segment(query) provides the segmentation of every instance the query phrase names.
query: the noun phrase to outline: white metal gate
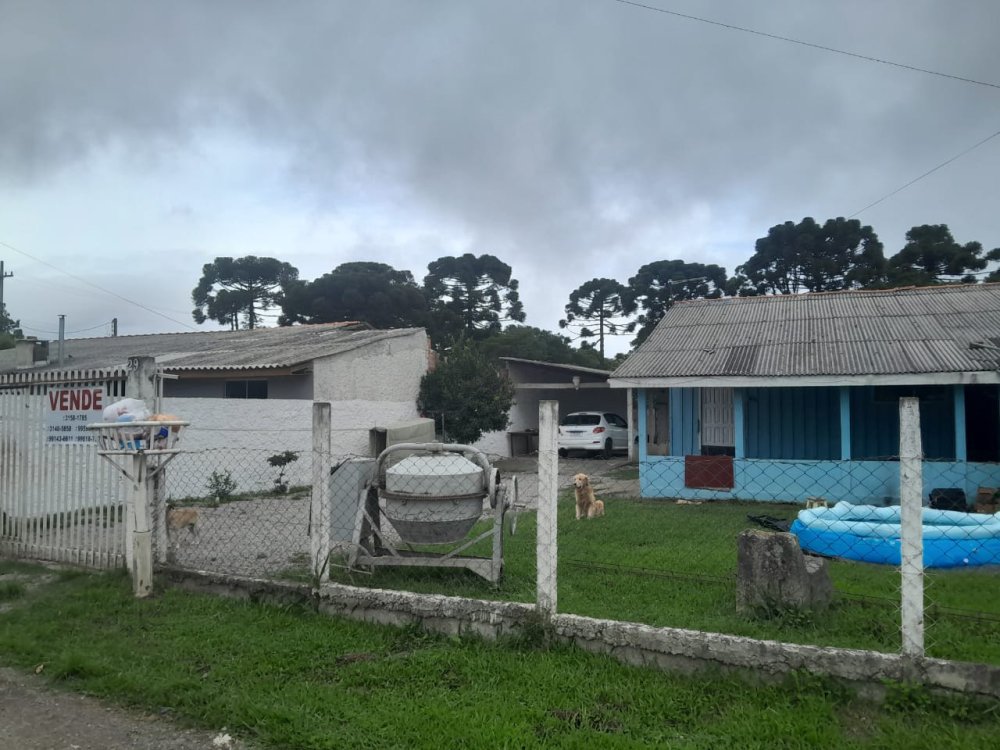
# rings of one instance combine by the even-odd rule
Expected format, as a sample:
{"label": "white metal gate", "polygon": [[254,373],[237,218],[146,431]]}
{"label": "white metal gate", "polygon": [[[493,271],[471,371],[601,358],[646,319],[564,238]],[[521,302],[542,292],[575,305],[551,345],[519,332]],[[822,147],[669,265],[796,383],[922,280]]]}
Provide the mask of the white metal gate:
{"label": "white metal gate", "polygon": [[100,421],[100,407],[125,395],[126,370],[0,373],[0,554],[75,563],[101,568],[122,567],[125,563],[124,504],[129,487],[119,474],[97,455],[92,436],[83,429],[87,421]]}

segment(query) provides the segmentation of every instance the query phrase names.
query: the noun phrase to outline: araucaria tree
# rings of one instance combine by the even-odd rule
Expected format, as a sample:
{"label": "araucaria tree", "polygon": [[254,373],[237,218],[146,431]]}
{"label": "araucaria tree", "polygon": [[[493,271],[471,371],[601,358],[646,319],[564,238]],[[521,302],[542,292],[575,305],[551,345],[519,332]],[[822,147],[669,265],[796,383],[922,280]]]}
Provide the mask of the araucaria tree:
{"label": "araucaria tree", "polygon": [[524,322],[525,315],[518,291],[518,281],[512,277],[512,268],[494,256],[467,253],[459,257],[445,256],[430,263],[424,282],[424,289],[431,312],[431,336],[437,346],[444,348],[463,335],[475,339],[482,339],[499,332],[503,321]]}
{"label": "araucaria tree", "polygon": [[636,320],[629,324],[628,331],[638,330],[634,344],[639,345],[646,339],[675,301],[703,298],[715,298],[723,296],[727,280],[725,268],[714,264],[705,264],[675,260],[662,260],[644,265],[628,282],[628,295],[631,303],[641,312]]}
{"label": "araucaria tree", "polygon": [[459,339],[434,370],[422,378],[417,402],[423,412],[435,418],[448,440],[466,444],[474,443],[486,432],[505,429],[508,424],[508,413],[513,401],[514,393],[513,384],[491,359],[481,351],[477,343],[464,337]]}
{"label": "araucaria tree", "polygon": [[605,340],[607,336],[616,334],[627,327],[627,316],[633,309],[628,297],[628,289],[616,280],[604,278],[595,278],[585,283],[570,294],[569,303],[565,306],[566,318],[559,321],[559,327],[575,329],[581,339],[597,338],[600,357],[605,358]]}
{"label": "araucaria tree", "polygon": [[883,280],[885,273],[885,261],[882,244],[870,226],[862,226],[858,220],[839,218],[827,220],[821,227],[811,216],[796,224],[790,221],[771,227],[766,237],[757,240],[754,253],[746,263],[736,268],[736,273],[742,276],[731,292],[741,294],[791,294],[803,291],[816,292],[875,286]]}
{"label": "araucaria tree", "polygon": [[192,314],[195,321],[200,324],[210,319],[229,326],[233,331],[241,327],[252,329],[258,327],[262,313],[280,303],[283,288],[298,278],[298,270],[289,264],[270,257],[245,256],[240,258],[218,257],[212,262],[204,265],[202,278],[191,294],[195,307]]}
{"label": "araucaria tree", "polygon": [[929,285],[959,281],[973,283],[977,280],[973,272],[984,270],[988,261],[1000,259],[1000,248],[992,250],[984,255],[981,243],[972,241],[962,245],[955,241],[947,225],[916,225],[906,233],[907,245],[889,260],[889,281],[894,285]]}
{"label": "araucaria tree", "polygon": [[379,329],[425,325],[427,314],[426,298],[410,272],[397,270],[388,265],[375,262],[350,262],[339,265],[332,271],[312,281],[295,281],[286,288],[281,304],[283,312],[278,324],[361,321]]}

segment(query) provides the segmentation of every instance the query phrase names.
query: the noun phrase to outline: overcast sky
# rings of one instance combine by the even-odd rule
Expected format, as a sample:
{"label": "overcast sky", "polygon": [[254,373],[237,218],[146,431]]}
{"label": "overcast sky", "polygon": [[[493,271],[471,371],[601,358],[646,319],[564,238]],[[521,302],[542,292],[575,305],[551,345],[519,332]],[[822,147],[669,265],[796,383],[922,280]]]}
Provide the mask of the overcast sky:
{"label": "overcast sky", "polygon": [[[205,263],[221,255],[268,255],[289,262],[310,280],[349,260],[379,260],[423,278],[428,262],[444,255],[492,253],[514,267],[529,324],[555,330],[571,291],[594,276],[625,282],[645,263],[673,258],[724,265],[730,275],[772,224],[849,215],[1000,130],[1000,4],[994,0],[766,0],[645,0],[648,5],[993,84],[982,86],[858,59],[607,0],[344,0],[167,2],[0,0],[0,243],[0,257],[14,276],[4,283],[4,301],[29,334],[51,337],[63,312],[71,335],[106,335],[115,316],[122,334],[194,329],[190,296]],[[1000,247],[999,137],[856,217],[873,226],[891,256],[914,224],[947,223],[958,241]],[[159,315],[86,285],[81,279],[152,308]],[[608,347],[612,352],[627,349],[627,337]]]}

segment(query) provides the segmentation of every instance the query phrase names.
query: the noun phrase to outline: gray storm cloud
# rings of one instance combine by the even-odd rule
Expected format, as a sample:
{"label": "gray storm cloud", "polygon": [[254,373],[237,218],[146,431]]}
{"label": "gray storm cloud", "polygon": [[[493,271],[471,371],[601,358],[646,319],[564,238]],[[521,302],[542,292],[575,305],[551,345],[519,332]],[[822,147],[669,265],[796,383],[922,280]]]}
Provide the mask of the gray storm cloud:
{"label": "gray storm cloud", "polygon": [[[752,224],[744,254],[712,257],[712,247],[689,250],[733,268],[771,224],[813,213],[820,219],[853,211],[993,131],[1000,121],[1000,91],[870,63],[607,1],[418,2],[48,2],[0,1],[0,184],[31,186],[110,147],[165,162],[205,131],[230,132],[287,151],[291,163],[286,175],[320,211],[348,193],[389,192],[447,232],[464,232],[476,250],[504,256],[522,278],[562,269],[569,254],[581,261],[582,279],[614,272],[624,280],[642,263],[691,247],[683,232],[697,206],[714,206],[713,218]],[[958,5],[930,2],[807,4],[796,2],[698,4],[689,0],[660,6],[989,81],[1000,68],[993,32],[1000,27],[1000,4],[986,0]],[[936,190],[943,203],[957,202],[955,186],[969,190],[970,199],[935,216],[888,209],[860,217],[898,240],[913,223],[967,220],[971,232],[993,230],[993,237],[965,237],[1000,245],[1000,225],[976,218],[988,182],[982,162],[999,163],[1000,143],[942,174]],[[925,198],[921,212],[939,205]]]}

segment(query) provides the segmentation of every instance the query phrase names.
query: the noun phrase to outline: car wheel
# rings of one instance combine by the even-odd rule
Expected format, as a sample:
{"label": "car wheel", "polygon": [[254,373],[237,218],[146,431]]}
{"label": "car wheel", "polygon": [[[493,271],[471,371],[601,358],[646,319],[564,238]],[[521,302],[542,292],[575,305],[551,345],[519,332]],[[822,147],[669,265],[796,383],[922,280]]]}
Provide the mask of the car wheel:
{"label": "car wheel", "polygon": [[613,443],[612,439],[608,438],[605,442],[604,447],[602,454],[603,458],[608,459],[612,458],[613,450]]}

